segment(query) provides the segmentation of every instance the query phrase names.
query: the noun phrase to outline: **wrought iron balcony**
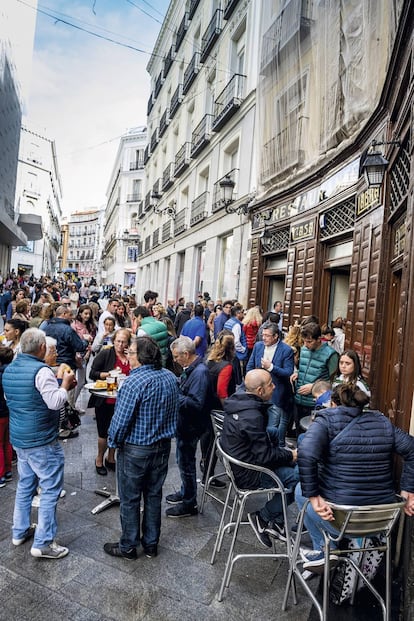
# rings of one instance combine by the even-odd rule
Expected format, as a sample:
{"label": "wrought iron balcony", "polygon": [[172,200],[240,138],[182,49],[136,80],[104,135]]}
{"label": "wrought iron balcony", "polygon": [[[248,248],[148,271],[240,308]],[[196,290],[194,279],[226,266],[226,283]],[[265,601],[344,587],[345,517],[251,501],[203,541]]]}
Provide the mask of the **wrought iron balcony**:
{"label": "wrought iron balcony", "polygon": [[188,29],[188,24],[189,20],[187,11],[185,13],[181,22],[177,30],[176,36],[175,47],[175,52],[177,53],[185,37],[185,35]]}
{"label": "wrought iron balcony", "polygon": [[154,99],[156,99],[157,98],[160,91],[164,82],[163,70],[162,69],[159,75],[156,80],[154,91]]}
{"label": "wrought iron balcony", "polygon": [[152,241],[152,247],[154,248],[158,246],[160,242],[159,241],[159,228],[154,231],[153,230]]}
{"label": "wrought iron balcony", "polygon": [[173,63],[175,56],[175,46],[173,45],[172,44],[164,60],[163,74],[164,78],[165,79]]}
{"label": "wrought iron balcony", "polygon": [[[212,214],[220,210],[225,206],[221,198],[221,191],[220,182],[228,176],[235,184],[235,188],[237,188],[237,184],[239,169],[233,169],[227,173],[214,184],[213,189]],[[233,195],[233,199],[237,198],[236,197],[236,193],[234,191]]]}
{"label": "wrought iron balcony", "polygon": [[222,30],[222,22],[223,12],[221,9],[217,9],[214,14],[202,38],[201,49],[200,62],[204,63],[220,34]]}
{"label": "wrought iron balcony", "polygon": [[155,182],[153,186],[152,193],[155,195],[160,195],[161,193],[161,180],[159,177]]}
{"label": "wrought iron balcony", "polygon": [[174,181],[174,162],[170,162],[164,170],[163,172],[162,183],[162,190],[165,191],[173,185]]}
{"label": "wrought iron balcony", "polygon": [[189,9],[189,19],[191,20],[194,15],[197,8],[199,4],[200,0],[190,0]]}
{"label": "wrought iron balcony", "polygon": [[224,19],[228,20],[230,17],[239,1],[240,0],[226,0],[224,6]]}
{"label": "wrought iron balcony", "polygon": [[151,244],[151,237],[152,236],[148,235],[145,240],[144,249],[145,252],[148,252],[150,250]]}
{"label": "wrought iron balcony", "polygon": [[212,129],[212,125],[213,115],[206,114],[201,121],[192,132],[191,153],[191,157],[195,158],[194,157],[199,154],[202,150],[209,142],[211,137]]}
{"label": "wrought iron balcony", "polygon": [[154,103],[154,94],[152,91],[148,100],[147,109],[147,116],[149,115],[153,107]]}
{"label": "wrought iron balcony", "polygon": [[186,141],[177,153],[175,158],[174,173],[175,177],[180,176],[185,169],[189,166],[190,160],[190,153],[191,143]]}
{"label": "wrought iron balcony", "polygon": [[[143,157],[138,160],[137,160],[130,162],[129,169],[131,171],[136,170],[143,169],[145,164],[144,159]],[[141,150],[140,153],[142,153]]]}
{"label": "wrought iron balcony", "polygon": [[137,202],[141,200],[141,193],[133,193],[127,195],[127,202]]}
{"label": "wrought iron balcony", "polygon": [[179,84],[173,94],[170,103],[170,119],[172,119],[182,102],[183,98],[183,85]]}
{"label": "wrought iron balcony", "polygon": [[213,131],[219,131],[237,111],[242,103],[246,76],[239,74],[234,74],[231,79],[223,90],[218,96],[214,104],[214,118],[212,126]]}
{"label": "wrought iron balcony", "polygon": [[151,155],[153,154],[158,144],[159,140],[159,131],[157,127],[153,133],[152,132],[150,143]]}
{"label": "wrought iron balcony", "polygon": [[162,242],[164,242],[168,241],[171,237],[171,228],[172,222],[169,218],[168,221],[163,224],[162,227]]}
{"label": "wrought iron balcony", "polygon": [[145,212],[144,201],[141,201],[138,207],[137,218],[140,219],[142,218]]}
{"label": "wrought iron balcony", "polygon": [[183,94],[185,95],[188,91],[190,87],[198,73],[200,69],[200,52],[196,51],[193,56],[189,64],[184,73],[183,88]]}
{"label": "wrought iron balcony", "polygon": [[183,209],[177,213],[176,218],[174,222],[174,236],[176,236],[180,234],[186,230],[185,215],[186,211],[187,210]]}
{"label": "wrought iron balcony", "polygon": [[162,115],[160,120],[159,131],[159,139],[164,134],[170,122],[170,111],[168,107],[167,107]]}
{"label": "wrought iron balcony", "polygon": [[150,144],[147,144],[145,148],[144,155],[144,166],[149,161],[151,154],[151,149]]}
{"label": "wrought iron balcony", "polygon": [[148,191],[145,198],[144,211],[146,212],[150,210],[151,206],[151,191]]}
{"label": "wrought iron balcony", "polygon": [[201,221],[207,217],[207,208],[209,197],[209,192],[205,191],[195,199],[192,202],[191,206],[190,227],[197,223]]}

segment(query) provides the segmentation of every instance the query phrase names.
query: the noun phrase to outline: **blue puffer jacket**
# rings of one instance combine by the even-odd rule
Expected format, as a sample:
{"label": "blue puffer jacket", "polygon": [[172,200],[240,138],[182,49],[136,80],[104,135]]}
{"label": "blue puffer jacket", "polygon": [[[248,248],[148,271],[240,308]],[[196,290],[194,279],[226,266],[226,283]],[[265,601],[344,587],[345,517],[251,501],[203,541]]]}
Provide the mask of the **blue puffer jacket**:
{"label": "blue puffer jacket", "polygon": [[40,393],[35,387],[35,377],[39,370],[47,365],[35,357],[28,354],[19,354],[13,362],[7,366],[3,374],[3,387],[10,413],[10,441],[14,447],[27,449],[45,445],[55,441],[58,435],[59,419],[59,411],[49,410]]}
{"label": "blue puffer jacket", "polygon": [[[320,410],[315,420],[306,432],[298,450],[298,461],[302,491],[305,497],[321,495],[324,499],[340,504],[363,505],[393,502],[395,493],[393,481],[393,455],[396,453],[405,459],[400,489],[414,493],[414,438],[394,426],[384,415],[377,411],[362,411],[358,408],[339,406],[341,407]],[[356,416],[359,420],[350,428],[345,430],[332,446],[332,441]]]}
{"label": "blue puffer jacket", "polygon": [[72,369],[76,369],[76,352],[84,353],[86,350],[88,343],[79,337],[75,331],[71,326],[68,320],[60,318],[52,318],[47,324],[44,330],[45,334],[54,338],[57,340],[57,364],[65,363],[69,365]]}

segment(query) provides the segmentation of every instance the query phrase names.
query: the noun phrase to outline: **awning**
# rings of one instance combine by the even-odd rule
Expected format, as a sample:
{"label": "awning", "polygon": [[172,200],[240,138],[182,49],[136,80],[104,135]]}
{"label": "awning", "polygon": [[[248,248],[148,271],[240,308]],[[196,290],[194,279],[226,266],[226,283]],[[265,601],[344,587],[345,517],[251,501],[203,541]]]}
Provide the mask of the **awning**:
{"label": "awning", "polygon": [[37,240],[42,239],[43,235],[42,230],[42,219],[39,215],[20,213],[18,220],[18,224],[27,236],[28,240]]}

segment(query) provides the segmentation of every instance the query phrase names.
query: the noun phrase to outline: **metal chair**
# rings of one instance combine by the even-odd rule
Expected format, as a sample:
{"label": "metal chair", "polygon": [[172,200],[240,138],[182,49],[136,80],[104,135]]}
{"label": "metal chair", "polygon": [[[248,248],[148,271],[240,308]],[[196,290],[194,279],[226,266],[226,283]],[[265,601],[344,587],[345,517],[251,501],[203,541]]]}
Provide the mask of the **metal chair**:
{"label": "metal chair", "polygon": [[[354,586],[351,603],[353,602],[358,583],[366,585],[381,605],[384,621],[390,621],[391,603],[391,534],[405,504],[399,496],[397,502],[388,504],[363,506],[346,506],[329,503],[333,510],[335,520],[329,523],[338,530],[338,535],[333,535],[323,530],[325,559],[323,578],[323,599],[321,605],[308,585],[302,574],[300,550],[300,539],[304,523],[304,519],[309,501],[305,503],[300,513],[297,534],[294,545],[282,609],[285,612],[290,589],[292,586],[294,591],[294,603],[297,604],[296,597],[295,578],[297,578],[307,593],[311,598],[319,614],[321,621],[327,621],[329,602],[330,576],[330,554],[332,550],[331,545],[335,544],[334,554],[354,569],[358,578]],[[363,573],[361,567],[351,558],[351,554],[360,553],[360,562],[362,562],[364,552],[370,550],[377,550],[385,553],[385,570],[386,576],[385,599],[378,592]],[[350,549],[336,549],[336,545],[344,538],[353,539],[356,545]],[[365,538],[382,535],[386,541],[375,546],[367,546]]]}
{"label": "metal chair", "polygon": [[224,412],[223,410],[211,410],[210,416],[214,434],[214,441],[208,463],[201,499],[199,506],[199,512],[202,514],[207,495],[224,506],[224,500],[211,491],[211,484],[214,479],[226,477],[227,478],[226,472],[220,473],[216,475],[210,476],[217,449],[216,442],[220,436],[223,428]]}
{"label": "metal chair", "polygon": [[[211,564],[215,562],[216,555],[220,551],[225,533],[232,530],[233,534],[226,562],[221,585],[218,596],[218,602],[222,601],[225,588],[229,586],[234,565],[241,559],[254,558],[264,558],[268,559],[287,558],[290,562],[292,546],[287,519],[287,505],[286,494],[293,490],[286,490],[280,480],[274,472],[266,468],[242,462],[226,454],[220,445],[220,439],[216,439],[217,450],[222,460],[227,474],[231,482],[226,496],[221,519],[211,560]],[[275,494],[281,494],[283,514],[287,537],[286,550],[282,552],[276,552],[273,544],[273,553],[253,553],[235,554],[234,551],[240,525],[250,523],[241,521],[247,500],[253,497],[266,494],[269,500]],[[239,488],[236,483],[232,469],[232,464],[236,466],[266,474],[274,481],[274,486],[270,488],[260,488],[249,490]],[[232,492],[234,493],[234,500],[229,522],[225,523],[226,514],[228,509]]]}

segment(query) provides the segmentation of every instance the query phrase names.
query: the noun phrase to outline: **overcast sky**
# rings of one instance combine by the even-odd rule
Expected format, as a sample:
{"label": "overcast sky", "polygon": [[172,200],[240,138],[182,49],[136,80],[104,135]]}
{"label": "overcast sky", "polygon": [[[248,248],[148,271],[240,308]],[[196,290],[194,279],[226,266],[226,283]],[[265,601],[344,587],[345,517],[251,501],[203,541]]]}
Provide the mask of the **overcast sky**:
{"label": "overcast sky", "polygon": [[[63,188],[63,206],[65,214],[88,207],[97,207],[105,203],[106,190],[121,135],[129,128],[146,124],[146,110],[149,93],[149,77],[145,69],[170,0],[39,0],[31,82],[27,106],[27,118],[23,121],[30,127],[42,131],[56,142],[58,162]],[[103,40],[42,14],[42,10],[75,25],[147,52],[143,53]],[[29,6],[32,0],[24,0]]]}

